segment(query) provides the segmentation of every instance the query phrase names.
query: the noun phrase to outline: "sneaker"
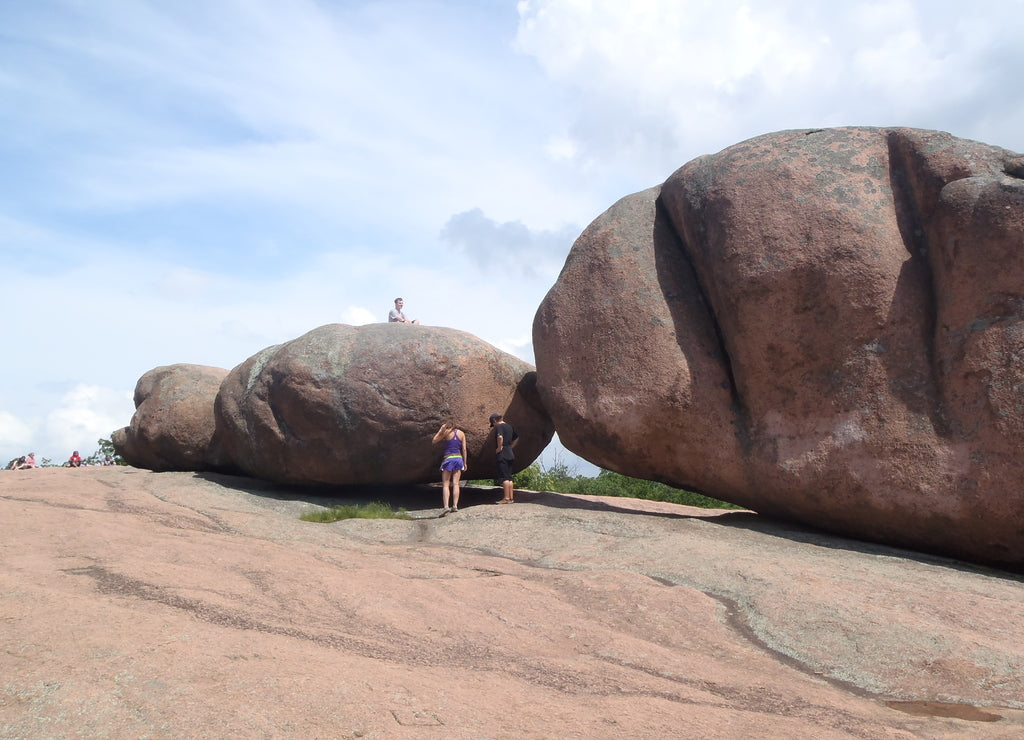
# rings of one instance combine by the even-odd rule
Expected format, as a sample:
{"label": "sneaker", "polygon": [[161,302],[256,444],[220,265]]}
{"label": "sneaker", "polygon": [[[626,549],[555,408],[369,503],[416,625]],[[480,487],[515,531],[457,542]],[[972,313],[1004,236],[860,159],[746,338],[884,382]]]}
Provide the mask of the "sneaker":
{"label": "sneaker", "polygon": [[449,509],[450,513],[454,513],[458,512],[458,508],[454,506]]}

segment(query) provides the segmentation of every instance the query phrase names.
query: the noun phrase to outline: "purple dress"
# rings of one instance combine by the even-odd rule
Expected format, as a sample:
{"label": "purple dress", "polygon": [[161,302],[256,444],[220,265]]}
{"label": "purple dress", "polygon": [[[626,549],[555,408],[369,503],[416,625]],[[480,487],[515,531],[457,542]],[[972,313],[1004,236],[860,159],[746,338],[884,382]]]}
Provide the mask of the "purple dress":
{"label": "purple dress", "polygon": [[462,443],[459,438],[458,434],[453,433],[452,438],[445,441],[441,467],[440,469],[446,471],[460,471],[465,469],[465,464],[461,454],[462,450]]}

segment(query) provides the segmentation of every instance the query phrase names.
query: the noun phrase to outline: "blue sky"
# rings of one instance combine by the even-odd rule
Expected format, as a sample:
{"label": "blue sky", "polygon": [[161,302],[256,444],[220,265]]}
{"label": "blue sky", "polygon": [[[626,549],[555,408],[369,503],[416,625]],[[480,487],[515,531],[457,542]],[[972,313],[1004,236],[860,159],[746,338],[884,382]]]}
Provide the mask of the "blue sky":
{"label": "blue sky", "polygon": [[357,324],[383,320],[395,296],[405,297],[407,313],[425,323],[460,328],[532,362],[531,319],[580,231],[618,198],[658,183],[690,159],[772,130],[843,125],[930,127],[1024,152],[1024,0],[846,2],[637,0],[563,0],[420,2],[329,0],[35,0],[30,3],[0,2],[0,248],[0,300],[6,321],[4,362],[0,363],[0,462],[32,450],[56,460],[95,450],[95,440],[130,421],[135,381],[152,367],[181,362],[233,367],[261,349],[332,321]]}

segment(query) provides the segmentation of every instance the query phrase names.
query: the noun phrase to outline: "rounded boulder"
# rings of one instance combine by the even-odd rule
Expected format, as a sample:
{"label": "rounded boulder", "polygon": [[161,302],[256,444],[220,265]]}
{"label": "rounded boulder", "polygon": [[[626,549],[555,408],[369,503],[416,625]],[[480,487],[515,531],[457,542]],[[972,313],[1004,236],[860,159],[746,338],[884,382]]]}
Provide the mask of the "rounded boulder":
{"label": "rounded boulder", "polygon": [[534,343],[541,395],[565,447],[599,466],[697,491],[772,515],[790,518],[850,536],[1014,567],[1024,566],[1024,279],[1024,158],[1007,150],[933,131],[876,127],[774,132],[683,165],[661,186],[625,198],[600,217],[577,239],[560,276],[534,317]]}
{"label": "rounded boulder", "polygon": [[112,441],[118,453],[131,465],[158,471],[196,471],[220,469],[224,462],[215,440],[216,424],[214,414],[215,400],[221,384],[230,371],[220,368],[190,364],[176,364],[156,368],[144,374],[137,383],[134,395],[136,410],[128,426],[114,432]]}
{"label": "rounded boulder", "polygon": [[245,474],[273,481],[302,484],[357,485],[394,485],[440,481],[441,445],[432,443],[432,437],[444,421],[453,420],[467,435],[469,464],[464,479],[490,479],[494,473],[494,438],[487,419],[491,413],[503,413],[521,436],[516,451],[518,471],[531,463],[551,440],[554,426],[539,400],[534,367],[465,332],[448,328],[389,323],[356,327],[339,324],[324,325],[294,340],[265,349],[232,370],[221,387],[216,406],[217,435],[229,459]]}

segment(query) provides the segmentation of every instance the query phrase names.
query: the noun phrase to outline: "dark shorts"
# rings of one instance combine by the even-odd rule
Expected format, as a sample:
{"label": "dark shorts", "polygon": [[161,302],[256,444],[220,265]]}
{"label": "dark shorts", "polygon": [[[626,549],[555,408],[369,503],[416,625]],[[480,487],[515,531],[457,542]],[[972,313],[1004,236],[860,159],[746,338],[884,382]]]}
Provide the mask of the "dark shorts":
{"label": "dark shorts", "polygon": [[513,479],[512,471],[513,463],[515,461],[498,458],[496,461],[495,474],[495,484],[500,486],[505,481]]}

